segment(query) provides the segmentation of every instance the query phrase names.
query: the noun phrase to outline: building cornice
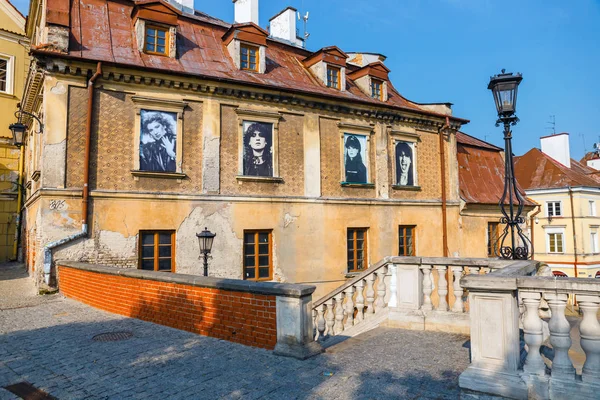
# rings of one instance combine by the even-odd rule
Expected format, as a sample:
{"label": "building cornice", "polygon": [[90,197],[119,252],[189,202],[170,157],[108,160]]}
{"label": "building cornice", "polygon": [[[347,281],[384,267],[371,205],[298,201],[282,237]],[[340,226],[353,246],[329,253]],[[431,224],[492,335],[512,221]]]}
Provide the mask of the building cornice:
{"label": "building cornice", "polygon": [[[527,196],[543,195],[552,194],[569,194],[569,187],[564,187],[562,188],[535,189],[530,189],[524,190]],[[600,187],[596,188],[594,187],[580,186],[578,187],[571,187],[570,190],[574,193],[584,193],[600,195]]]}
{"label": "building cornice", "polygon": [[[341,100],[337,98],[329,98],[309,92],[291,91],[285,92],[279,87],[271,87],[264,85],[255,85],[230,79],[218,79],[213,77],[192,75],[174,72],[156,71],[152,69],[131,68],[130,66],[104,62],[102,80],[130,84],[144,85],[206,94],[221,97],[242,99],[300,107],[311,109],[374,119],[387,123],[407,123],[415,125],[424,130],[436,131],[444,125],[447,116],[408,108],[395,107],[366,103],[359,100]],[[62,54],[39,51],[33,51],[38,59],[38,63],[46,72],[74,76],[90,76],[95,70],[95,65]],[[450,116],[450,128],[458,131],[461,126],[470,121]]]}

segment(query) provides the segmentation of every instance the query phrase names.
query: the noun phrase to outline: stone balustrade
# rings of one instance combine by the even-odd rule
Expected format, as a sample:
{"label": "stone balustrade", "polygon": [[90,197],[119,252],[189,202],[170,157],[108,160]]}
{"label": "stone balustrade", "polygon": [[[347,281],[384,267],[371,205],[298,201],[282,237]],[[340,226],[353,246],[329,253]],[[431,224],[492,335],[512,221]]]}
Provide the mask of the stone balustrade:
{"label": "stone balustrade", "polygon": [[[485,276],[467,276],[462,278],[461,285],[468,290],[471,308],[471,366],[460,376],[459,383],[464,392],[478,392],[517,399],[539,398],[544,399],[598,399],[600,391],[600,323],[597,318],[600,307],[600,281],[593,279],[561,278],[534,276],[541,264],[523,261]],[[576,336],[586,356],[581,375],[577,374],[569,354]],[[583,317],[579,325],[570,323],[565,314],[570,295],[575,295]],[[521,356],[520,330],[527,349],[524,361]],[[550,312],[540,310],[545,302]],[[544,333],[546,323],[549,333],[549,339]],[[542,347],[549,351],[541,351]]]}
{"label": "stone balustrade", "polygon": [[510,262],[486,259],[433,258],[419,257],[387,257],[312,304],[315,332],[315,340],[324,341],[326,346],[336,343],[340,340],[329,340],[333,337],[343,338],[353,336],[382,324],[412,329],[438,330],[468,333],[468,303],[459,279],[467,274],[483,274],[506,267]]}

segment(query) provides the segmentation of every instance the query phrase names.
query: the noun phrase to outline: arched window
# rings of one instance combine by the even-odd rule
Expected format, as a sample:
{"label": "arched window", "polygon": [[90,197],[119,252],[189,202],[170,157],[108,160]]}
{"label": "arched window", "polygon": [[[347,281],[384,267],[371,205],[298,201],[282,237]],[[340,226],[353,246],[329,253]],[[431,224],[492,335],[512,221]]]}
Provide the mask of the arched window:
{"label": "arched window", "polygon": [[595,278],[600,278],[600,271],[598,271],[597,273],[596,271]]}
{"label": "arched window", "polygon": [[[567,276],[564,272],[558,271],[553,271],[553,276],[561,278],[568,278],[568,274]],[[599,276],[600,276],[600,275],[596,275]]]}

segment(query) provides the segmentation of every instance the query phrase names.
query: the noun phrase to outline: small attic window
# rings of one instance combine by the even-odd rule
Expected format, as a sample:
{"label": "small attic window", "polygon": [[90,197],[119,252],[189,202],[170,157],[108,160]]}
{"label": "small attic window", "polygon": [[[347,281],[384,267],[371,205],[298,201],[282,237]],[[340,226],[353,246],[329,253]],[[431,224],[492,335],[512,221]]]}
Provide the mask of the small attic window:
{"label": "small attic window", "polygon": [[168,38],[169,34],[168,29],[152,25],[147,25],[145,32],[145,43],[144,48],[146,53],[150,54],[161,55],[167,55],[169,44]]}
{"label": "small attic window", "polygon": [[240,45],[240,69],[258,72],[259,70],[260,52],[258,47],[242,43]]}
{"label": "small attic window", "polygon": [[326,81],[327,87],[328,87],[336,89],[340,89],[340,72],[341,72],[340,68],[335,67],[327,65],[327,83]]}
{"label": "small attic window", "polygon": [[383,100],[383,81],[376,79],[372,78],[371,81],[371,97],[379,100]]}

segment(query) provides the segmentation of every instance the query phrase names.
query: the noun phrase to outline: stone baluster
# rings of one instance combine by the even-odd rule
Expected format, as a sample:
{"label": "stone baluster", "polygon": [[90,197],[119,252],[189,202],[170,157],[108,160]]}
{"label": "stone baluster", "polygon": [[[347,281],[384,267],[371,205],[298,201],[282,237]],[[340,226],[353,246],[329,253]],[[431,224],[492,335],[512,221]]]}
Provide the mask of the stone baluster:
{"label": "stone baluster", "polygon": [[319,332],[317,327],[318,313],[316,309],[313,309],[312,312],[313,331],[314,335],[314,340],[317,341],[318,341],[319,337]]}
{"label": "stone baluster", "polygon": [[446,297],[448,293],[448,286],[446,276],[446,271],[447,267],[445,266],[439,265],[435,267],[438,272],[438,287],[439,303],[437,309],[439,311],[448,311],[448,305]]}
{"label": "stone baluster", "polygon": [[457,266],[459,267],[452,267],[452,271],[454,279],[453,284],[453,292],[455,297],[455,301],[452,307],[452,311],[455,312],[460,313],[464,312],[464,307],[462,298],[463,294],[463,290],[460,284],[460,279],[462,275],[463,267]]}
{"label": "stone baluster", "polygon": [[488,267],[480,267],[480,273],[484,274],[488,274],[490,272],[490,268]]}
{"label": "stone baluster", "polygon": [[333,335],[334,329],[333,331],[334,322],[335,324],[334,306],[334,302],[333,298],[329,298],[325,303],[327,309],[326,310],[325,321],[326,319],[326,330],[325,335]]}
{"label": "stone baluster", "polygon": [[387,267],[382,267],[374,273],[378,274],[377,275],[378,280],[377,289],[377,297],[374,304],[375,312],[379,311],[385,307],[385,303],[384,298],[385,298],[386,290],[385,277],[387,273]]}
{"label": "stone baluster", "polygon": [[356,288],[356,293],[355,305],[357,310],[357,314],[355,320],[355,324],[359,323],[364,320],[364,315],[365,299],[363,294],[364,288],[364,280],[362,279],[355,284]]}
{"label": "stone baluster", "polygon": [[552,315],[548,325],[550,332],[550,342],[554,351],[551,374],[552,378],[575,380],[575,369],[569,357],[568,352],[571,346],[570,329],[570,325],[565,316],[565,310],[568,299],[568,294],[548,293],[544,293],[544,297],[548,303]]}
{"label": "stone baluster", "polygon": [[344,331],[343,321],[344,317],[343,298],[343,293],[341,292],[334,296],[336,305],[335,308],[335,324],[333,330],[334,335],[338,335]]}
{"label": "stone baluster", "polygon": [[351,328],[354,324],[354,299],[353,301],[354,287],[350,285],[345,291],[345,299],[346,297],[345,306],[345,312],[346,316],[345,329]]}
{"label": "stone baluster", "polygon": [[317,317],[315,326],[317,327],[317,338],[320,337],[325,337],[326,323],[324,316],[326,310],[326,306],[325,304],[321,304],[317,309]]}
{"label": "stone baluster", "polygon": [[366,292],[367,308],[365,318],[370,318],[375,311],[373,303],[375,298],[374,283],[374,275],[372,273],[366,276]]}
{"label": "stone baluster", "polygon": [[432,283],[431,271],[432,267],[427,265],[423,265],[419,268],[423,271],[423,279],[422,283],[423,287],[423,303],[421,309],[425,311],[428,311],[432,310],[432,306],[431,295],[433,289],[432,287]]}
{"label": "stone baluster", "polygon": [[398,300],[397,299],[397,266],[393,264],[388,267],[388,274],[390,277],[390,281],[389,288],[390,296],[388,302],[388,307],[397,307]]}
{"label": "stone baluster", "polygon": [[526,312],[523,321],[524,340],[528,347],[528,352],[523,369],[527,373],[535,375],[545,375],[545,365],[540,353],[540,348],[543,341],[543,336],[542,329],[543,325],[538,311],[542,295],[538,292],[521,292],[521,296],[526,309]]}
{"label": "stone baluster", "polygon": [[586,360],[583,366],[582,375],[583,382],[600,383],[600,324],[598,321],[597,314],[600,307],[600,296],[586,295],[578,295],[577,298],[580,308],[583,312],[583,318],[580,325],[581,345],[586,355]]}

